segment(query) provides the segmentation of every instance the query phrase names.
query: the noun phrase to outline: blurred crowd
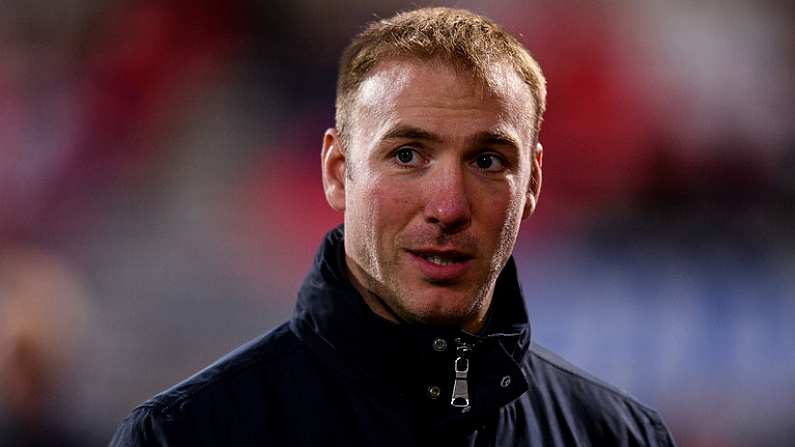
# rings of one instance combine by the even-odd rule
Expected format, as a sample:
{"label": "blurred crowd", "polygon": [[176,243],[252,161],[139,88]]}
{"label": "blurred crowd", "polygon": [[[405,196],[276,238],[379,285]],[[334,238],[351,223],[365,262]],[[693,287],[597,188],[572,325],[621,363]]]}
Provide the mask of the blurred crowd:
{"label": "blurred crowd", "polygon": [[[326,205],[321,191],[319,154],[322,132],[333,124],[336,63],[343,47],[364,23],[419,4],[395,0],[371,2],[279,1],[268,2],[76,0],[57,2],[11,0],[0,5],[0,330],[0,446],[105,445],[114,427],[134,405],[205,365],[223,353],[289,317],[297,287],[324,232],[343,219]],[[795,436],[795,74],[795,7],[790,2],[733,0],[616,2],[508,0],[501,2],[454,1],[454,5],[486,14],[520,36],[542,65],[548,79],[549,106],[540,136],[545,148],[544,185],[538,212],[524,224],[516,254],[536,340],[660,410],[681,446],[787,446]]]}

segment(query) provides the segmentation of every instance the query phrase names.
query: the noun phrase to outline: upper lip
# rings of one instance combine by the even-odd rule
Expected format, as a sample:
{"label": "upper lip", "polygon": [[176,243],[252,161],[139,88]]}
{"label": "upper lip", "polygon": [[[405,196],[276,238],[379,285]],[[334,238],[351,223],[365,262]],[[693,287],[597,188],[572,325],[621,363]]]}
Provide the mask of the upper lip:
{"label": "upper lip", "polygon": [[466,252],[458,250],[450,249],[426,248],[421,248],[417,249],[406,249],[411,253],[418,255],[429,256],[437,256],[445,258],[457,260],[457,261],[466,260],[473,258],[474,256]]}

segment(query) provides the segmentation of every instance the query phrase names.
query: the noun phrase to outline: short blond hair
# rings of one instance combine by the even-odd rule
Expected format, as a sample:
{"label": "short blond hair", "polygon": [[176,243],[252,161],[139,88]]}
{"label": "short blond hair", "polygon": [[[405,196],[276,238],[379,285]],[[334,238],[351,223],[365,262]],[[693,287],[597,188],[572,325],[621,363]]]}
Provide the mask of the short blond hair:
{"label": "short blond hair", "polygon": [[369,23],[364,30],[353,39],[341,56],[336,96],[336,126],[344,143],[349,143],[352,115],[359,87],[374,67],[384,60],[397,57],[409,57],[425,60],[437,58],[456,67],[471,71],[474,76],[489,87],[488,69],[492,64],[507,63],[514,68],[528,87],[535,102],[535,112],[532,117],[533,139],[537,141],[543,114],[546,107],[546,82],[539,65],[526,48],[511,34],[489,19],[466,10],[441,7],[431,7],[404,12],[391,17]]}

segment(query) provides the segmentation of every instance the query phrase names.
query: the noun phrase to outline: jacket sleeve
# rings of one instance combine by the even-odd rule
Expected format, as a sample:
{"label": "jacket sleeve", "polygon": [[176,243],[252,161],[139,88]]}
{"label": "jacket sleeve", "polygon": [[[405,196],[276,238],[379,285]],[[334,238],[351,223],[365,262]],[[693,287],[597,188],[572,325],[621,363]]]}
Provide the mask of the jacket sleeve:
{"label": "jacket sleeve", "polygon": [[166,440],[165,434],[162,431],[162,427],[154,415],[151,407],[143,406],[135,409],[118,427],[110,442],[109,447],[166,447],[171,446]]}
{"label": "jacket sleeve", "polygon": [[672,434],[661,418],[660,415],[655,412],[653,420],[656,437],[657,444],[655,445],[662,447],[676,447]]}

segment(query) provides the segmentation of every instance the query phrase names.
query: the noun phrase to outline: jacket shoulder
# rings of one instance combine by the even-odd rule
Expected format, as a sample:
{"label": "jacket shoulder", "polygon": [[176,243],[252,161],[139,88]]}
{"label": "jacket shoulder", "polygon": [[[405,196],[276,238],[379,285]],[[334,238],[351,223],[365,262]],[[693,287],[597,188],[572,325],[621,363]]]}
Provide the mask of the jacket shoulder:
{"label": "jacket shoulder", "polygon": [[575,425],[577,430],[587,432],[590,438],[607,439],[621,446],[625,443],[652,446],[673,446],[674,442],[670,432],[657,411],[643,404],[626,392],[588,373],[536,343],[531,343],[527,361],[529,368],[530,395],[541,401],[540,405],[549,410],[562,416],[565,424]]}
{"label": "jacket shoulder", "polygon": [[153,406],[148,403],[139,406],[132,411],[122,422],[116,430],[109,444],[112,447],[156,447],[169,445],[161,437],[161,431],[158,423],[158,419],[153,413]]}
{"label": "jacket shoulder", "polygon": [[[273,391],[280,387],[279,382],[286,380],[292,362],[306,367],[306,357],[301,343],[285,323],[271,331],[241,346],[182,382],[158,394],[134,409],[117,429],[110,444],[112,447],[192,445],[187,440],[202,436],[203,429],[216,435],[224,424],[251,426],[263,421],[247,420],[254,413],[267,418],[270,409],[275,408]],[[202,445],[200,441],[193,445]]]}

